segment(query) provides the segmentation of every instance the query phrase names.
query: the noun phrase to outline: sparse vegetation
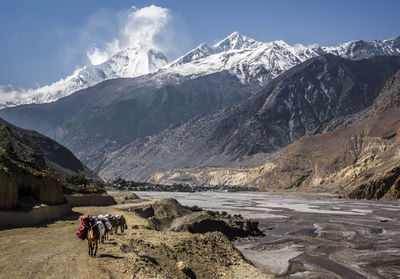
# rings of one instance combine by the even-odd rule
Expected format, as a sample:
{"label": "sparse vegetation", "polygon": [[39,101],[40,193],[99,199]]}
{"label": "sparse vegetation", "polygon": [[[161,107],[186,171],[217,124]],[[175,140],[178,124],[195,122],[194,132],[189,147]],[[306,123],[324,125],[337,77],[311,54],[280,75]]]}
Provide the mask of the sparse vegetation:
{"label": "sparse vegetation", "polygon": [[80,175],[75,175],[67,177],[64,179],[66,183],[72,184],[75,185],[81,185],[86,186],[88,182],[88,181],[85,174],[78,174]]}
{"label": "sparse vegetation", "polygon": [[82,174],[70,176],[63,179],[63,187],[64,193],[69,194],[78,193],[83,194],[106,193],[103,182],[99,180],[93,182],[86,178],[85,174],[82,173]]}

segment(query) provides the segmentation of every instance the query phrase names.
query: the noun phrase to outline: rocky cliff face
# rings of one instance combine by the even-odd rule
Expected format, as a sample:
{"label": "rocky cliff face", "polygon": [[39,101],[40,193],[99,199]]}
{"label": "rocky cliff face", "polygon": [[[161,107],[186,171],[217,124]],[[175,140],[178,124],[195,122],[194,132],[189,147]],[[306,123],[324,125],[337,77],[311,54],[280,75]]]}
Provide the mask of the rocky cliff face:
{"label": "rocky cliff face", "polygon": [[[279,159],[274,169],[264,177],[264,181],[260,184],[264,189],[275,188],[296,189],[303,188],[327,189],[325,190],[338,189],[345,194],[350,189],[355,189],[350,197],[369,198],[382,198],[395,184],[395,180],[384,180],[386,176],[393,177],[389,173],[397,168],[400,157],[400,139],[398,135],[400,126],[400,109],[398,103],[398,99],[400,95],[400,71],[386,82],[387,83],[370,109],[369,118],[345,129],[320,135],[303,138],[291,145]],[[382,180],[391,181],[388,185],[382,188],[376,187],[377,184],[382,185]]]}
{"label": "rocky cliff face", "polygon": [[259,184],[261,188],[266,190],[273,189],[328,191],[337,190],[341,193],[345,193],[358,184],[370,179],[375,179],[389,169],[395,167],[399,159],[399,139],[396,134],[399,127],[398,120],[400,116],[398,108],[376,118],[367,120],[346,129],[319,135],[304,137],[289,146],[285,152],[278,160],[274,169],[263,177]]}
{"label": "rocky cliff face", "polygon": [[345,196],[352,199],[366,199],[389,200],[400,199],[400,167],[396,167],[383,174],[379,177],[375,179],[371,179],[359,185],[349,193]]}
{"label": "rocky cliff face", "polygon": [[55,179],[46,174],[29,161],[23,161],[17,158],[3,149],[0,158],[0,209],[4,210],[17,208],[29,210],[33,206],[42,203],[50,205],[54,205],[61,204],[65,202],[61,184]]}

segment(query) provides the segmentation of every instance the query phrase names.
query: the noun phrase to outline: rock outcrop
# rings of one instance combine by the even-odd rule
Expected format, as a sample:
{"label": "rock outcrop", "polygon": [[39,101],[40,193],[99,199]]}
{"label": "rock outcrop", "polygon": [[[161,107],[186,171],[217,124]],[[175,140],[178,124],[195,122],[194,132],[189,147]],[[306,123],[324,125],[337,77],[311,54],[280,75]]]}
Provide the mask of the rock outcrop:
{"label": "rock outcrop", "polygon": [[133,202],[139,199],[139,198],[135,193],[127,191],[123,192],[119,192],[111,194],[117,204],[124,204]]}
{"label": "rock outcrop", "polygon": [[395,168],[387,172],[376,179],[367,181],[359,185],[349,193],[345,196],[351,199],[366,199],[389,200],[393,200],[400,199],[400,167],[395,167]]}
{"label": "rock outcrop", "polygon": [[134,213],[140,217],[148,219],[148,228],[158,230],[180,232],[185,231],[194,233],[221,232],[231,240],[238,237],[261,236],[262,232],[258,228],[258,222],[245,219],[239,215],[231,216],[224,212],[205,211],[197,207],[187,207],[180,204],[174,199],[155,200],[133,204],[128,204],[120,206],[119,208]]}
{"label": "rock outcrop", "polygon": [[64,204],[65,200],[61,185],[57,180],[38,169],[34,169],[31,165],[17,159],[10,159],[4,149],[3,152],[0,156],[0,209],[4,210],[16,208],[29,209],[38,203],[42,203],[50,205]]}
{"label": "rock outcrop", "polygon": [[246,220],[239,216],[232,216],[211,211],[197,211],[175,219],[170,226],[170,230],[175,231],[187,231],[193,233],[204,233],[217,231],[222,233],[230,239],[238,237],[259,236],[263,235],[258,228],[258,222]]}

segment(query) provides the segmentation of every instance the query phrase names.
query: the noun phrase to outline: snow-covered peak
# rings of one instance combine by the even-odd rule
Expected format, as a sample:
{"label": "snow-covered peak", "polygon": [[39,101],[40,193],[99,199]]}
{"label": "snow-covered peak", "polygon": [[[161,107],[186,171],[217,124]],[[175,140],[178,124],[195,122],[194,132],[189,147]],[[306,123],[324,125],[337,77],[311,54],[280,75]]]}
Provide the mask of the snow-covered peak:
{"label": "snow-covered peak", "polygon": [[224,70],[227,70],[238,77],[243,83],[254,87],[256,90],[264,86],[271,80],[294,66],[311,58],[329,53],[349,59],[361,59],[383,55],[400,55],[400,37],[383,41],[375,41],[371,42],[357,41],[350,42],[334,47],[308,47],[300,44],[290,45],[284,41],[279,40],[266,43],[262,43],[246,37],[235,32],[223,40],[212,46],[203,44],[162,68],[158,73],[160,80],[174,79],[180,81],[174,77],[189,78],[194,78]]}
{"label": "snow-covered peak", "polygon": [[214,53],[218,53],[218,52],[236,49],[238,50],[251,49],[256,48],[264,44],[264,43],[256,41],[256,40],[249,38],[237,32],[235,32],[230,35],[213,46],[214,52]]}
{"label": "snow-covered peak", "polygon": [[362,40],[352,41],[341,44],[337,46],[325,47],[320,47],[317,51],[322,54],[326,53],[330,53],[344,58],[357,60],[361,59],[365,59],[377,56],[398,55],[400,54],[400,36],[391,39],[383,40],[376,40],[369,42]]}
{"label": "snow-covered peak", "polygon": [[207,44],[203,44],[159,70],[156,75],[163,81],[170,80],[174,77],[193,78],[225,70],[227,70],[237,77],[242,83],[250,86],[257,90],[271,80],[292,67],[308,59],[319,55],[315,52],[305,47],[291,46],[283,41],[277,41],[266,43],[262,43],[248,38],[237,33],[233,34],[211,47]]}
{"label": "snow-covered peak", "polygon": [[147,74],[156,70],[163,66],[167,63],[167,59],[162,52],[156,49],[149,49],[145,48],[142,44],[138,43],[131,46],[126,49],[121,51],[114,55],[108,60],[102,64],[93,67],[102,70],[110,76],[106,79],[112,78],[123,77],[133,77],[142,75]]}
{"label": "snow-covered peak", "polygon": [[35,103],[46,103],[54,101],[77,91],[94,85],[108,79],[119,78],[125,78],[134,77],[150,73],[155,71],[167,64],[168,60],[160,50],[156,49],[149,49],[138,42],[132,44],[127,48],[117,53],[104,62],[98,65],[87,65],[79,69],[75,70],[73,74],[56,82],[49,85],[34,89],[4,93],[5,96],[1,96],[1,100],[0,107],[16,106],[17,105]]}
{"label": "snow-covered peak", "polygon": [[235,32],[230,35],[224,39],[212,46],[205,43],[203,43],[194,49],[190,51],[184,55],[180,57],[170,64],[171,66],[175,66],[184,64],[196,61],[215,54],[237,50],[243,50],[254,49],[261,46],[266,43],[259,42],[253,39],[247,37],[238,33],[239,32]]}
{"label": "snow-covered peak", "polygon": [[171,65],[178,65],[188,63],[208,56],[213,54],[213,48],[207,44],[206,43],[202,43],[202,44],[177,59],[173,62],[172,61]]}

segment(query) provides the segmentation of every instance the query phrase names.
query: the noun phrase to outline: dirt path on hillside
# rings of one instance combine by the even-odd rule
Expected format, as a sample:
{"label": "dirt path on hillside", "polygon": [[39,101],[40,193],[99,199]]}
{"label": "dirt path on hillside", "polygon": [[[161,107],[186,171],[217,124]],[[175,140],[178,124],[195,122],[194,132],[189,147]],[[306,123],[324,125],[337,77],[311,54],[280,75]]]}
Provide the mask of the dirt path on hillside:
{"label": "dirt path on hillside", "polygon": [[[147,220],[139,217],[129,212],[119,210],[114,206],[108,207],[78,207],[73,209],[73,214],[67,218],[47,225],[41,226],[6,230],[0,231],[0,278],[130,278],[270,278],[245,261],[227,240],[221,238],[219,234],[194,235],[189,233],[178,233],[162,232],[145,229],[131,229],[132,225],[136,224],[140,227],[146,227]],[[79,218],[83,215],[96,215],[108,213],[124,215],[130,228],[123,234],[112,235],[105,244],[100,244],[96,258],[88,257],[88,249],[86,241],[79,240],[75,234],[80,223]],[[184,269],[178,270],[180,266],[190,265],[192,270],[196,271],[197,277],[186,276]]]}

